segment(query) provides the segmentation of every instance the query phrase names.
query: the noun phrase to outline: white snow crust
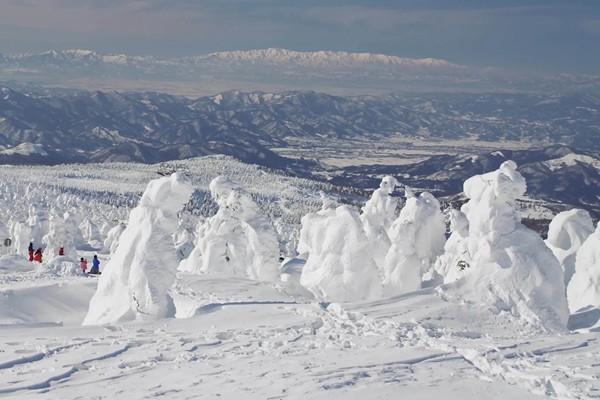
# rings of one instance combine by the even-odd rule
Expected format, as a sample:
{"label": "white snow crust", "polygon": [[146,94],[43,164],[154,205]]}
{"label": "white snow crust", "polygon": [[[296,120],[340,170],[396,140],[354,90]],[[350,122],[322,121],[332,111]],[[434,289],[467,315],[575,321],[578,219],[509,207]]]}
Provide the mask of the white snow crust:
{"label": "white snow crust", "polygon": [[[190,168],[191,183],[180,174],[154,180],[157,166],[131,164],[45,167],[1,167],[0,172],[0,236],[5,229],[14,241],[0,257],[0,396],[19,399],[132,398],[310,399],[389,398],[472,400],[489,399],[594,399],[599,392],[600,324],[600,226],[588,236],[589,224],[582,212],[574,210],[555,217],[545,245],[540,236],[522,226],[515,202],[527,188],[514,163],[506,163],[497,171],[474,177],[464,184],[469,203],[447,213],[451,235],[444,244],[443,219],[437,199],[425,192],[415,196],[408,188],[407,199],[400,211],[388,177],[362,208],[344,204],[330,185],[284,177],[224,158],[212,157],[181,162]],[[224,269],[217,250],[231,239],[249,261],[243,268],[262,257],[274,260],[272,279],[258,280],[244,268],[233,274]],[[207,274],[197,270],[175,271],[183,256],[203,239],[215,260]],[[546,244],[575,254],[575,272],[566,291],[560,263]],[[384,285],[386,266],[376,262],[389,252],[401,286],[412,273],[415,283],[409,289]],[[97,252],[102,260],[100,277],[81,275],[70,252],[89,259]],[[26,249],[34,231],[44,239],[35,247],[45,247],[44,264],[28,263]],[[296,247],[301,254],[290,252],[279,268],[279,250]],[[390,239],[388,252],[377,248],[377,237]],[[66,247],[64,258],[52,254],[60,244]],[[195,246],[196,261],[203,261],[203,247]]]}

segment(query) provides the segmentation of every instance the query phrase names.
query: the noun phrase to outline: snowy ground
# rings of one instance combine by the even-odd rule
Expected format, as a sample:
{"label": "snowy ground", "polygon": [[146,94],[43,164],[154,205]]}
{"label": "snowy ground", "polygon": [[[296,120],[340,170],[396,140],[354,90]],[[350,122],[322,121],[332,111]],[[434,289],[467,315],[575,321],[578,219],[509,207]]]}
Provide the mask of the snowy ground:
{"label": "snowy ground", "polygon": [[427,290],[381,301],[340,306],[321,304],[273,285],[241,279],[180,275],[173,293],[180,318],[150,323],[131,323],[100,327],[80,327],[98,279],[89,277],[60,277],[26,270],[29,264],[20,263],[13,268],[5,267],[0,273],[0,397],[25,399],[140,399],[144,398],[319,399],[455,398],[466,399],[526,399],[548,397],[571,399],[600,397],[600,329],[551,335],[535,331],[504,314],[494,315],[473,304],[458,305],[447,302],[435,291]]}

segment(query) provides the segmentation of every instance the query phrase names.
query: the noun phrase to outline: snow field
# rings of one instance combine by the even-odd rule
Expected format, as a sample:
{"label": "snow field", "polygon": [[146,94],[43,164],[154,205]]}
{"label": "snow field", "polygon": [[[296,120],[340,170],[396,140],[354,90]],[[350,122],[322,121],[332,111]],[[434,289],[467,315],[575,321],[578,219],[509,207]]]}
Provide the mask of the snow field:
{"label": "snow field", "polygon": [[[75,251],[87,255],[102,247],[102,277],[83,277],[63,266],[61,257],[34,266],[15,254],[0,258],[0,396],[20,398],[204,398],[385,398],[403,396],[413,398],[535,398],[588,399],[600,394],[600,357],[597,269],[598,232],[585,234],[586,218],[558,216],[547,243],[521,224],[515,203],[527,187],[511,161],[496,171],[469,179],[464,186],[469,201],[460,210],[448,210],[452,235],[445,241],[445,222],[438,201],[428,193],[415,194],[405,187],[406,200],[401,208],[393,192],[399,183],[387,176],[361,211],[350,205],[338,206],[326,196],[320,210],[312,209],[297,223],[298,233],[281,247],[281,232],[290,232],[289,217],[274,219],[248,187],[219,176],[208,185],[215,210],[209,215],[191,219],[188,208],[194,201],[194,181],[177,174],[152,180],[132,212],[105,202],[84,203],[78,195],[59,195],[62,206],[47,207],[55,198],[20,186],[0,185],[3,195],[16,188],[44,205],[17,211],[4,230],[22,235],[25,246],[37,228],[48,243],[74,238]],[[574,275],[565,291],[565,263],[558,260],[550,245],[575,253]],[[284,247],[297,241],[299,257],[286,259],[280,269],[275,261]],[[113,210],[114,219],[104,218],[106,210]],[[317,191],[310,195],[316,205]]]}

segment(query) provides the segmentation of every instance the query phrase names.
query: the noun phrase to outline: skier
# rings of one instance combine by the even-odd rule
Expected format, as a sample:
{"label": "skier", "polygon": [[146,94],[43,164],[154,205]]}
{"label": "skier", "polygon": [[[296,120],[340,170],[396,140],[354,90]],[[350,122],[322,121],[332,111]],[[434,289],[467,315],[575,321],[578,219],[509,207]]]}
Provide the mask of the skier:
{"label": "skier", "polygon": [[64,256],[64,247],[60,247],[59,250],[58,255],[60,256]]}
{"label": "skier", "polygon": [[94,255],[92,262],[92,267],[90,271],[90,274],[100,274],[99,268],[100,264],[100,262],[97,256],[98,255]]}
{"label": "skier", "polygon": [[34,261],[41,263],[42,263],[42,259],[43,255],[42,250],[43,249],[39,248],[35,251],[33,258],[33,262]]}
{"label": "skier", "polygon": [[29,244],[28,250],[29,258],[29,262],[33,262],[34,255],[34,251],[33,244],[31,241]]}
{"label": "skier", "polygon": [[86,274],[87,268],[87,260],[82,257],[81,256],[80,263],[80,267],[82,271],[83,274]]}

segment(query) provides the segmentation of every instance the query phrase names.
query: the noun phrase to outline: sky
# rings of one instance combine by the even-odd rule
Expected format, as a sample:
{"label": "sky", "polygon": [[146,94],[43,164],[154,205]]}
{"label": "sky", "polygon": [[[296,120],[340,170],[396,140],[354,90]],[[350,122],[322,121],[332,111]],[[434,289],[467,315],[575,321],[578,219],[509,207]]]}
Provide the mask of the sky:
{"label": "sky", "polygon": [[192,0],[0,0],[0,53],[40,52],[50,49],[86,48],[99,51],[142,55],[173,56],[194,55],[217,51],[278,47],[296,50],[337,50],[382,53],[407,57],[430,57],[446,59],[459,64],[502,67],[519,70],[600,74],[600,0],[506,0],[502,1],[476,0]]}

